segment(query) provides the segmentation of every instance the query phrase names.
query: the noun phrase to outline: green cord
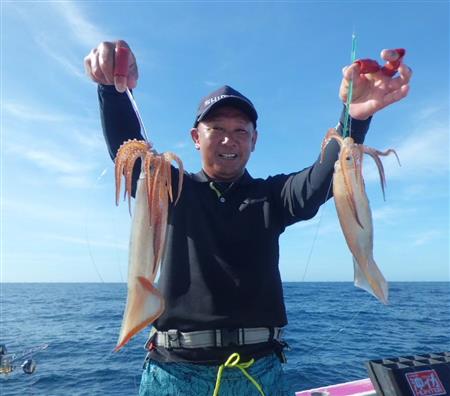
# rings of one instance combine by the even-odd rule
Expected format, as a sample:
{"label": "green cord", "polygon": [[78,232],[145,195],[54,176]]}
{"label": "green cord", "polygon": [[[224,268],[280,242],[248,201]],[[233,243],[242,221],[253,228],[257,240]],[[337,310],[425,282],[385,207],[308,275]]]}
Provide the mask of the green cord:
{"label": "green cord", "polygon": [[246,370],[254,363],[254,358],[247,362],[239,363],[240,359],[240,355],[237,353],[232,353],[229,357],[224,364],[220,365],[217,376],[216,383],[214,391],[213,396],[218,396],[221,383],[221,379],[223,372],[224,368],[236,368],[240,369],[244,376],[255,386],[262,396],[265,396],[261,386],[257,382]]}
{"label": "green cord", "polygon": [[[344,120],[343,135],[344,138],[348,136],[349,134],[349,128],[350,112],[349,114],[350,109],[350,105],[352,101],[353,87],[353,77],[350,81],[348,95],[347,99],[345,116]],[[351,61],[353,64],[356,59],[356,36],[354,32],[352,35],[352,40]]]}

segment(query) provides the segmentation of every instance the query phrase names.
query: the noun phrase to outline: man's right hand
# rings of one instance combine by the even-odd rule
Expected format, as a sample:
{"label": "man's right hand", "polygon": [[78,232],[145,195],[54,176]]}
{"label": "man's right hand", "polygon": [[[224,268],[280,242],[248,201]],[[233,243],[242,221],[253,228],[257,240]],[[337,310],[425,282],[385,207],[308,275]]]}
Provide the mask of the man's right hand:
{"label": "man's right hand", "polygon": [[115,85],[118,92],[124,92],[128,86],[131,90],[137,86],[138,74],[136,59],[133,53],[126,42],[121,40],[114,42],[102,42],[87,55],[84,60],[85,69],[88,76],[96,83],[107,85]]}

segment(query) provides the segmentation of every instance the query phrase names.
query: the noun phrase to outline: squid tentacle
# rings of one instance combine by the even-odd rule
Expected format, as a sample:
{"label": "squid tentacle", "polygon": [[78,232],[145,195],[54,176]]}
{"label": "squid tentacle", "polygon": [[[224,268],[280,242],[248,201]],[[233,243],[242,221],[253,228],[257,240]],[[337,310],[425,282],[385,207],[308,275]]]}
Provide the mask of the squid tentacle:
{"label": "squid tentacle", "polygon": [[372,157],[374,160],[378,170],[380,178],[380,182],[384,201],[385,199],[385,194],[386,180],[385,176],[384,167],[381,160],[378,156],[386,156],[392,153],[394,153],[400,165],[400,161],[398,155],[394,149],[389,149],[383,152],[369,147],[367,146],[363,146],[364,153],[365,153]]}
{"label": "squid tentacle", "polygon": [[125,167],[124,171],[125,182],[124,199],[128,198],[128,207],[131,216],[131,202],[132,190],[133,172],[136,161],[140,158],[142,162],[143,153],[139,149],[131,152],[129,156],[125,161]]}
{"label": "squid tentacle", "polygon": [[381,151],[374,149],[372,149],[377,155],[382,156],[387,156],[392,153],[394,154],[396,158],[399,165],[400,167],[401,165],[401,163],[396,151],[393,149],[389,149],[385,151]]}
{"label": "squid tentacle", "polygon": [[344,145],[344,138],[340,135],[337,132],[335,128],[330,128],[322,142],[321,151],[320,162],[322,164],[325,153],[325,149],[326,147],[332,139],[335,139],[341,147]]}
{"label": "squid tentacle", "polygon": [[[177,164],[179,172],[178,184],[177,189],[177,196],[174,204],[176,205],[179,199],[181,194],[183,178],[184,170],[183,164],[180,158],[175,154],[171,152],[164,153],[164,155],[168,162],[170,162],[175,161]],[[170,187],[171,189],[171,185],[170,183]]]}
{"label": "squid tentacle", "polygon": [[171,164],[169,159],[167,153],[164,153],[164,160],[165,158],[164,165],[164,169],[165,175],[164,180],[166,180],[165,186],[167,190],[167,192],[170,202],[173,202],[172,178]]}

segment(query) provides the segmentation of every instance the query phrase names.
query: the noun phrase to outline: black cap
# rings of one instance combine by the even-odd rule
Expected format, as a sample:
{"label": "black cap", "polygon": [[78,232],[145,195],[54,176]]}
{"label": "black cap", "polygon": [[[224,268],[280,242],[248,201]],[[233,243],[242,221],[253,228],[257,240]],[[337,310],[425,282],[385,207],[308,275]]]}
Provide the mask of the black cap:
{"label": "black cap", "polygon": [[258,117],[256,110],[251,101],[239,92],[229,86],[225,85],[202,99],[199,105],[195,122],[193,127],[197,127],[198,123],[204,119],[211,111],[219,106],[228,105],[239,108],[242,111],[250,118],[256,129],[256,121]]}

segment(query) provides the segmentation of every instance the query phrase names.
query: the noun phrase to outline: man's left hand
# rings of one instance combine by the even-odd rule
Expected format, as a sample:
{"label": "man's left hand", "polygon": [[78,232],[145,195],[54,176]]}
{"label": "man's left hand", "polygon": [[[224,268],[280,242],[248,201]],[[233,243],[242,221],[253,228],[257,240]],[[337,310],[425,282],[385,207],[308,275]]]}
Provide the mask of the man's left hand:
{"label": "man's left hand", "polygon": [[[339,94],[342,101],[346,102],[350,82],[353,77],[353,88],[352,101],[350,107],[350,115],[356,119],[363,120],[368,118],[381,109],[406,97],[409,90],[409,83],[412,73],[411,69],[406,65],[402,63],[398,69],[398,75],[392,77],[388,76],[380,70],[373,73],[361,74],[361,68],[357,62],[343,69],[343,79],[341,83]],[[394,62],[398,60],[399,54],[394,50],[383,50],[380,57],[387,62]]]}

